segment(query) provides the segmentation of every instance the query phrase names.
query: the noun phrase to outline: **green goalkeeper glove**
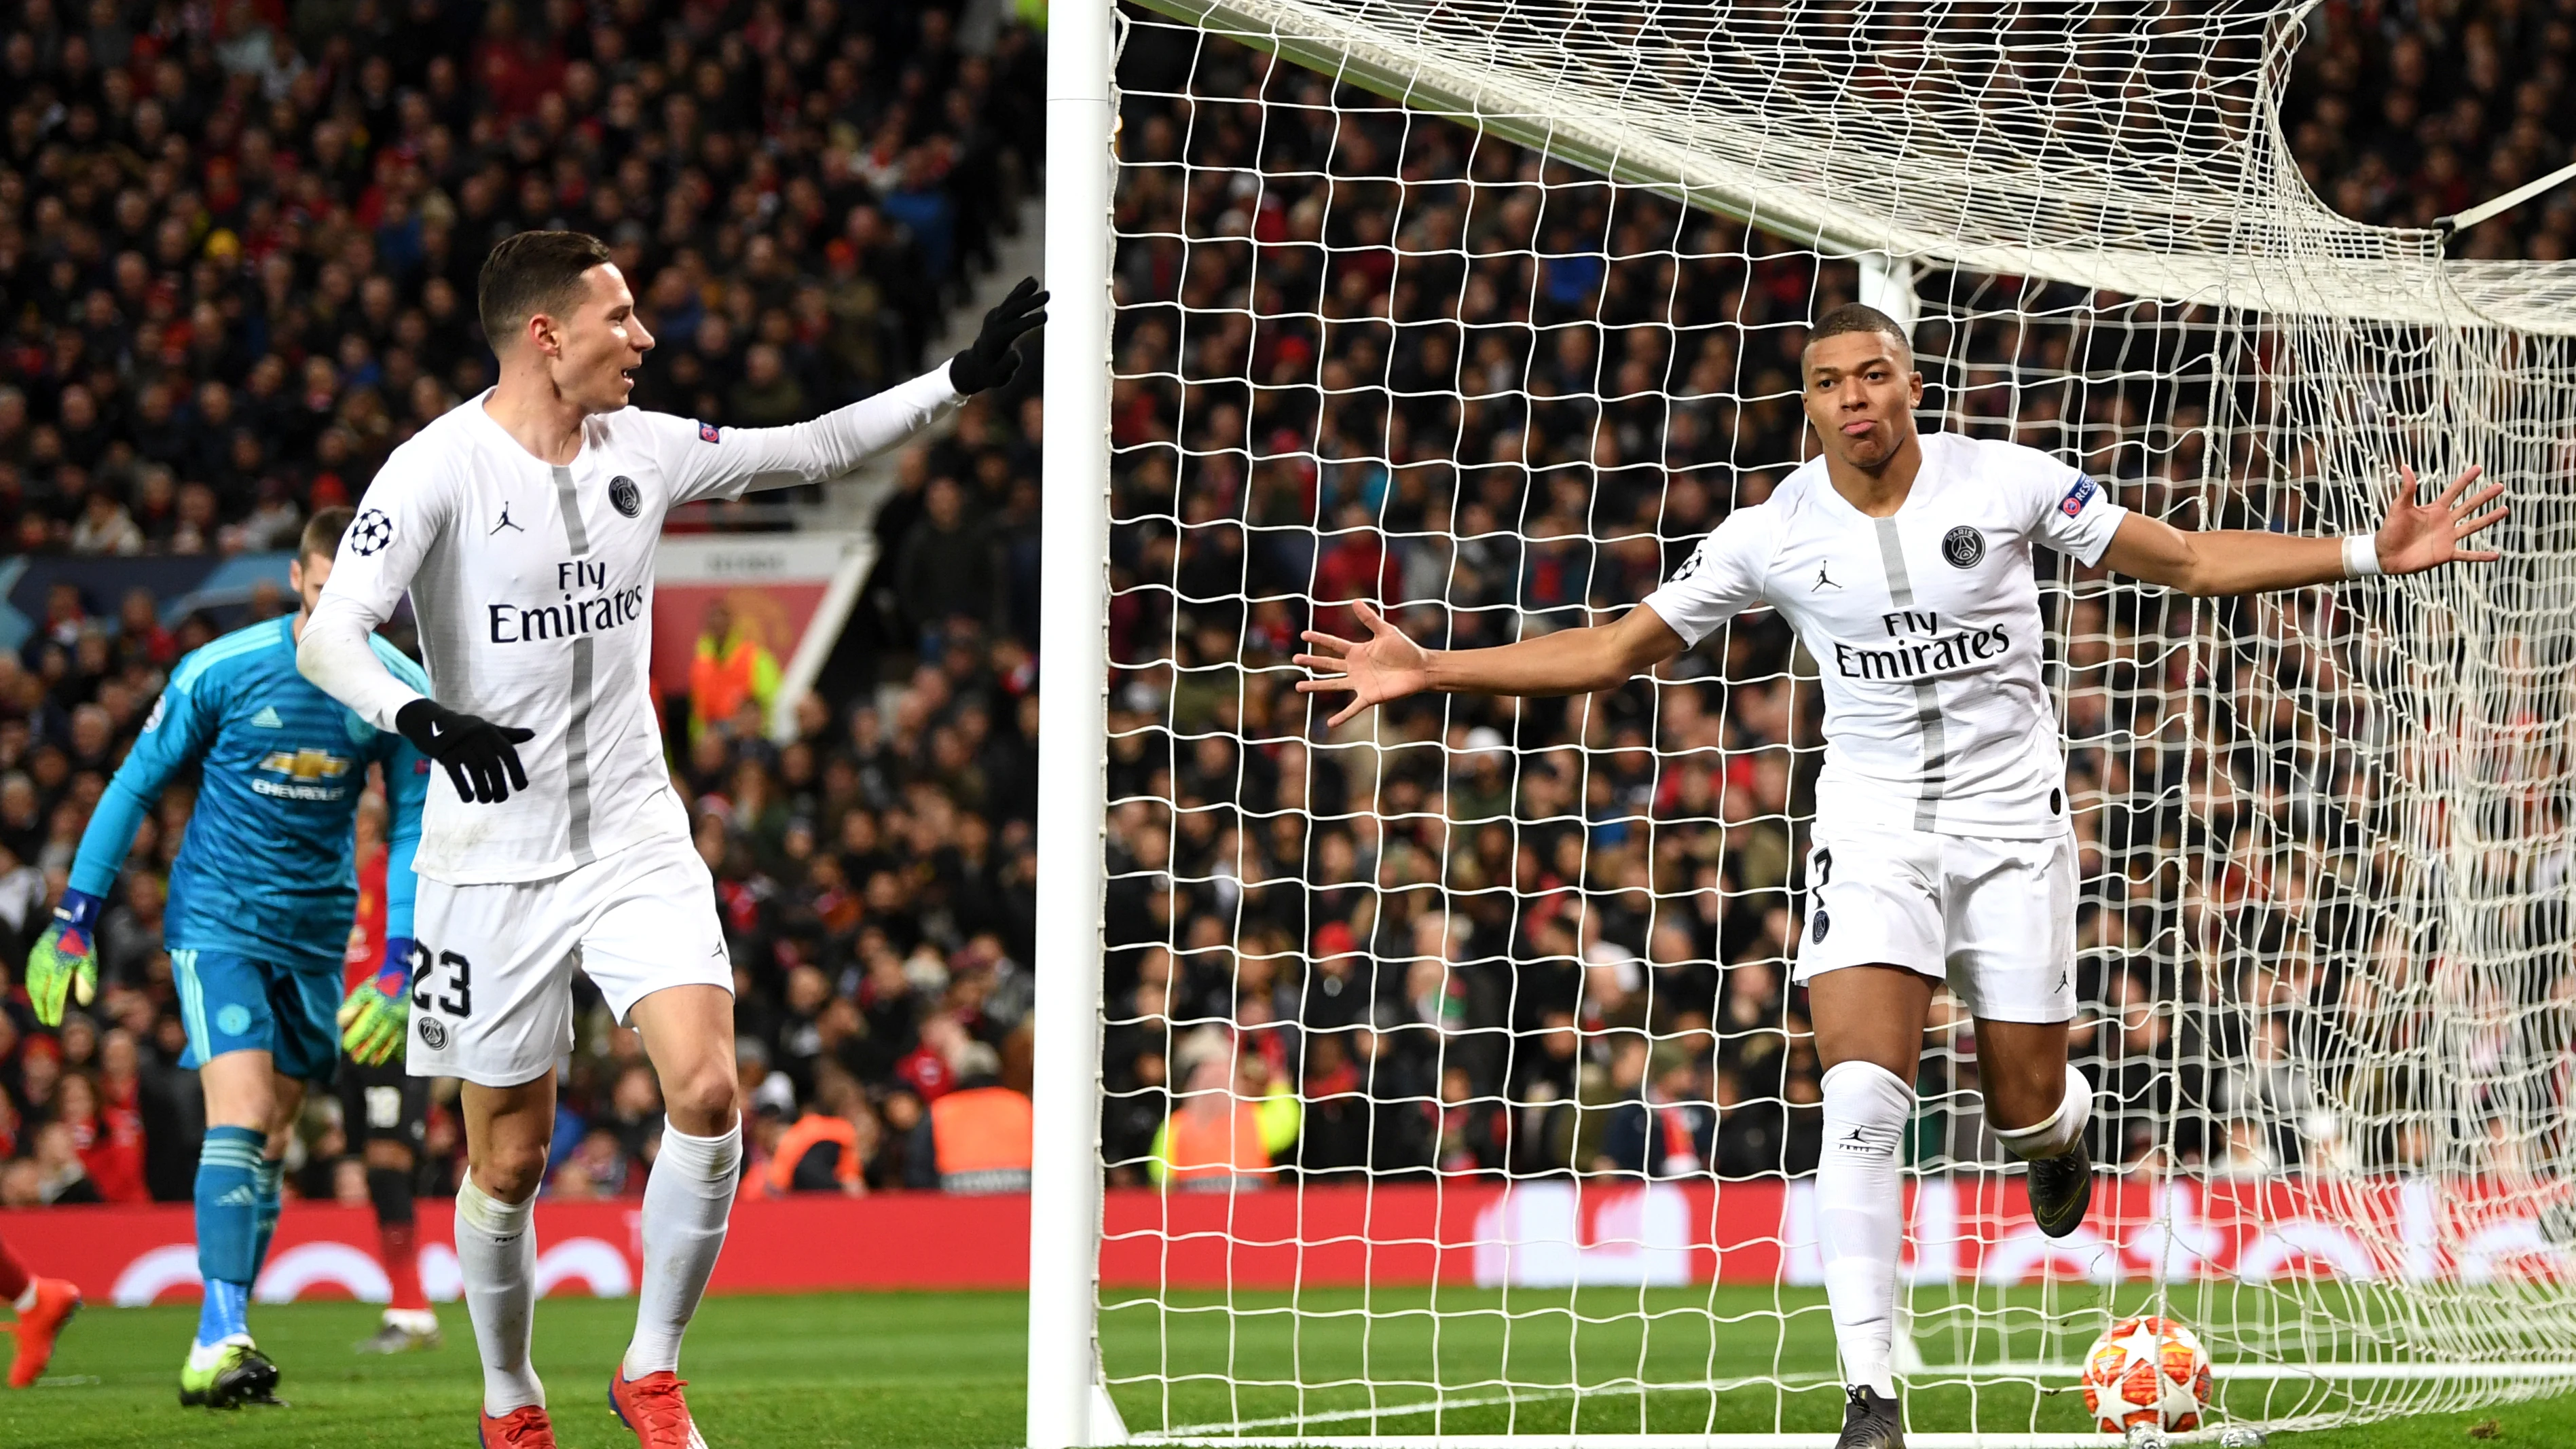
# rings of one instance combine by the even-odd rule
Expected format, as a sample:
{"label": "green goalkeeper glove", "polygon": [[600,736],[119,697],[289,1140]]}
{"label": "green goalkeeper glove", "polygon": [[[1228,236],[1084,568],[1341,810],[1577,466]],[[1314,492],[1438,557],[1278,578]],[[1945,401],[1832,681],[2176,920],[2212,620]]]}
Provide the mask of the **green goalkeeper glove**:
{"label": "green goalkeeper glove", "polygon": [[39,1023],[50,1028],[61,1025],[67,994],[86,1007],[97,994],[97,967],[93,947],[93,929],[101,907],[100,899],[68,888],[54,911],[53,921],[26,958],[26,986]]}
{"label": "green goalkeeper glove", "polygon": [[386,943],[385,962],[377,974],[353,986],[337,1014],[344,1051],[351,1060],[365,1066],[378,1066],[395,1057],[404,1047],[411,1004],[410,981],[415,942],[402,938],[390,938]]}

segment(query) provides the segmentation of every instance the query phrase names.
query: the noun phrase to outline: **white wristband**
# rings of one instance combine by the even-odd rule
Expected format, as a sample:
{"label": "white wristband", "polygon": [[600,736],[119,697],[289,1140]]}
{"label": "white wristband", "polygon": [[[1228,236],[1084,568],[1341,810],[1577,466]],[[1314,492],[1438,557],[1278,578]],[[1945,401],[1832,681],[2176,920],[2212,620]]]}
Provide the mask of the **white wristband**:
{"label": "white wristband", "polygon": [[2375,534],[2358,533],[2345,536],[2341,542],[2345,577],[2377,576],[2383,573],[2377,552]]}

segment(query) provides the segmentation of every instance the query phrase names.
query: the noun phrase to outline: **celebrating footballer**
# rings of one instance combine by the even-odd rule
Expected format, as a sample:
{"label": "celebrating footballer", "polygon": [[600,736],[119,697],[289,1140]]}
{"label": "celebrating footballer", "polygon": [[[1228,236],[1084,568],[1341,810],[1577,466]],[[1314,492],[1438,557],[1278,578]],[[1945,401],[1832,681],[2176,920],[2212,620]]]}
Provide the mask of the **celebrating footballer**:
{"label": "celebrating footballer", "polygon": [[[1017,339],[1043,323],[1045,294],[1027,280],[987,316],[976,342],[935,371],[801,425],[735,430],[626,406],[654,340],[605,244],[579,232],[534,230],[502,241],[482,267],[477,307],[501,367],[497,385],[442,416],[389,456],[343,544],[297,655],[303,674],[379,727],[399,732],[435,763],[417,854],[417,976],[410,984],[408,1071],[461,1078],[469,1171],[457,1194],[455,1245],[484,1372],[481,1443],[541,1449],[556,1443],[543,1388],[530,1361],[537,1256],[531,1216],[555,1121],[554,1065],[571,1043],[571,972],[582,969],[645,1042],[669,1117],[640,1213],[644,1263],[635,1332],[607,1391],[619,1418],[651,1449],[701,1445],[676,1374],[680,1343],[723,1244],[742,1152],[736,1093],[732,976],[712,885],[666,765],[647,682],[654,551],[668,510],[685,503],[837,477],[1013,374]],[[391,670],[368,640],[408,590],[419,625],[427,689]]]}
{"label": "celebrating footballer", "polygon": [[1350,695],[1331,722],[1421,692],[1549,696],[1607,689],[1680,654],[1739,613],[1766,604],[1788,619],[1821,667],[1826,741],[1794,980],[1806,986],[1822,1064],[1824,1147],[1815,1185],[1823,1273],[1848,1395],[1839,1449],[1892,1449],[1903,1442],[1890,1356],[1900,1234],[1902,1142],[1935,986],[1946,983],[1974,1017],[1988,1121],[2006,1150],[2027,1163],[2031,1214],[2044,1232],[2062,1238],[2083,1220],[2092,1191],[2087,1080],[2069,1064],[2077,886],[2062,745],[2041,677],[2043,627],[2030,553],[2034,544],[2197,596],[2239,595],[2497,558],[2464,543],[2505,515],[2473,466],[2426,504],[2409,469],[2376,535],[2309,539],[2252,531],[2185,532],[2112,503],[2093,479],[2027,446],[1916,430],[1923,385],[1902,327],[1872,307],[1846,304],[1818,321],[1802,356],[1804,410],[1821,446],[1765,503],[1731,513],[1666,582],[1619,620],[1491,648],[1441,652],[1420,647],[1362,604],[1363,639],[1308,632],[1301,691]]}

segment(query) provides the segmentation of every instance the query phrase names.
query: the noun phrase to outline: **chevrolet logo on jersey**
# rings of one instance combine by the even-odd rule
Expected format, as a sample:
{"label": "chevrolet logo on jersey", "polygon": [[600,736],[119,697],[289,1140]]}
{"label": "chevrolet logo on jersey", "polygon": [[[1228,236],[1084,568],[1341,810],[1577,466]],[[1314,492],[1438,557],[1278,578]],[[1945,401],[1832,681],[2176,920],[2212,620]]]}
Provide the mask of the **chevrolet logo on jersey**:
{"label": "chevrolet logo on jersey", "polygon": [[293,751],[270,752],[259,762],[259,771],[287,777],[279,780],[255,777],[251,787],[258,793],[289,799],[327,801],[341,799],[347,786],[317,782],[337,781],[349,773],[352,761],[318,749],[306,748]]}

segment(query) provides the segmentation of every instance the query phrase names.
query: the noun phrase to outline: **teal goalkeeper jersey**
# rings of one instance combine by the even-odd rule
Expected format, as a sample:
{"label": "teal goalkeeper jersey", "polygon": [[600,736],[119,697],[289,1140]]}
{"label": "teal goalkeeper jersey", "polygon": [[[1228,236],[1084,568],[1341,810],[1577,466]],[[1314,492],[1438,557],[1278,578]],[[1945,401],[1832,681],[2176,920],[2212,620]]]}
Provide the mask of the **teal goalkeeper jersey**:
{"label": "teal goalkeeper jersey", "polygon": [[[410,937],[415,883],[411,867],[431,765],[407,740],[377,729],[298,674],[291,618],[277,618],[224,635],[181,660],[86,828],[70,878],[71,888],[102,898],[109,891],[141,823],[172,775],[193,761],[202,767],[199,791],[171,877],[164,941],[173,950],[219,951],[282,964],[338,971],[355,911],[354,823],[369,763],[385,764],[390,806],[387,879],[388,937]],[[378,636],[372,645],[387,667],[425,695],[430,687],[420,668]]]}

